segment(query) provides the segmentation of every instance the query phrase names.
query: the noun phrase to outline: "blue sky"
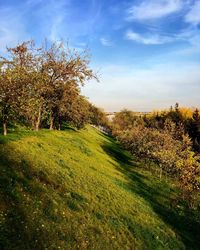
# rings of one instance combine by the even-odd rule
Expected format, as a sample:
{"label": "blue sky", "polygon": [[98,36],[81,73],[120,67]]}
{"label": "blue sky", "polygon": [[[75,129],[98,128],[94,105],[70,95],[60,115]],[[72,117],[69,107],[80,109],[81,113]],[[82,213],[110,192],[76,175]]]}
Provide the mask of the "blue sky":
{"label": "blue sky", "polygon": [[6,46],[12,46],[24,40],[34,39],[39,44],[46,38],[51,41],[63,39],[79,50],[89,47],[92,55],[91,62],[91,67],[100,73],[100,83],[93,81],[87,83],[82,92],[89,97],[92,102],[108,111],[117,111],[123,108],[142,111],[168,107],[178,101],[181,106],[200,106],[200,0],[83,0],[0,0],[0,52],[4,53]]}

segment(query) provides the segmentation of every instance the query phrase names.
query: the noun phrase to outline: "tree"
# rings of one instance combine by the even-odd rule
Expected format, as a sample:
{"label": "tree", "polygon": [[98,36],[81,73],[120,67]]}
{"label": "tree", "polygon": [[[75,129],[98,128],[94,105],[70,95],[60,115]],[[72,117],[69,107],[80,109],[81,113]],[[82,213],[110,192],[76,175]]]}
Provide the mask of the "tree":
{"label": "tree", "polygon": [[120,131],[130,129],[135,126],[139,125],[144,125],[144,123],[142,119],[134,114],[134,112],[125,109],[121,111],[115,114],[115,115],[112,122],[112,130],[114,134],[118,132],[116,131]]}
{"label": "tree", "polygon": [[79,89],[87,81],[94,78],[97,79],[97,77],[93,71],[89,67],[89,56],[87,51],[82,52],[84,53],[79,53],[75,50],[71,50],[65,47],[63,43],[54,43],[47,49],[43,50],[43,59],[44,57],[43,69],[48,77],[47,87],[44,96],[47,104],[47,108],[49,112],[50,120],[50,129],[53,129],[55,120],[58,116],[59,110],[59,104],[64,101],[66,101],[66,96],[64,93],[67,87],[75,89]]}
{"label": "tree", "polygon": [[[186,135],[182,126],[178,126],[169,119],[166,119],[163,129],[159,128],[146,127],[139,124],[125,129],[121,128],[114,131],[117,138],[124,146],[127,149],[133,154],[145,159],[155,162],[160,168],[160,177],[161,179],[163,170],[169,175],[178,180],[180,186],[182,191],[183,197],[188,203],[192,207],[195,203],[195,201],[200,189],[200,166],[199,159],[192,150],[191,145],[191,141],[188,135]],[[120,119],[120,124],[124,124],[123,123]],[[195,115],[197,120],[198,115]]]}
{"label": "tree", "polygon": [[65,110],[65,116],[66,122],[70,124],[76,128],[79,129],[83,128],[85,124],[89,122],[90,113],[89,112],[89,103],[87,99],[83,96],[82,95],[78,95],[72,102]]}
{"label": "tree", "polygon": [[193,112],[192,119],[189,120],[188,128],[188,132],[191,137],[193,141],[193,147],[195,151],[200,151],[200,119],[199,110],[197,109]]}
{"label": "tree", "polygon": [[[8,118],[8,113],[13,114],[13,110],[19,119],[19,117],[23,117],[31,122],[37,131],[39,126],[41,117],[41,108],[43,100],[42,100],[41,92],[45,83],[44,74],[42,73],[41,64],[42,57],[40,55],[40,49],[37,49],[32,41],[28,41],[18,45],[16,47],[7,49],[8,53],[7,58],[2,58],[1,62],[3,66],[3,71],[2,69],[1,74],[5,81],[1,81],[1,92],[4,93],[4,103],[5,105],[5,96],[7,95],[6,99],[9,104],[7,106],[6,115]],[[7,94],[3,92],[4,88],[8,89],[7,90]],[[5,117],[5,107],[3,111]],[[8,93],[11,91],[13,93]]]}
{"label": "tree", "polygon": [[104,111],[101,109],[92,104],[91,103],[89,108],[90,116],[90,120],[91,124],[98,126],[108,127],[108,125],[109,127],[108,122],[109,124],[108,119]]}
{"label": "tree", "polygon": [[1,57],[0,66],[0,107],[2,115],[1,114],[3,126],[3,134],[6,135],[7,133],[7,124],[15,119],[20,117],[22,115],[22,111],[26,105],[25,106],[25,101],[27,98],[26,91],[29,87],[29,72],[31,65],[30,63],[32,59],[32,57],[27,48],[28,43],[23,43],[14,48],[9,48],[7,49],[9,56],[6,58]]}
{"label": "tree", "polygon": [[[1,68],[0,83],[0,99],[1,117],[4,129],[4,134],[7,134],[7,124],[14,116],[23,120],[31,124],[34,129],[38,130],[42,120],[47,119],[50,129],[55,128],[55,123],[59,124],[60,129],[62,120],[66,120],[66,117],[70,117],[70,121],[77,116],[77,112],[82,110],[81,107],[77,109],[80,103],[84,103],[83,106],[87,106],[84,98],[80,96],[80,87],[84,85],[86,81],[94,78],[98,80],[96,74],[89,68],[89,55],[87,51],[79,53],[75,50],[71,50],[65,47],[63,43],[54,43],[48,47],[48,45],[37,48],[32,40],[20,44],[13,48],[8,49],[7,57],[0,61]],[[73,109],[76,115],[72,115]]]}
{"label": "tree", "polygon": [[179,105],[180,104],[176,103],[174,109],[175,110],[171,110],[171,108],[169,113],[168,111],[167,118],[171,119],[175,124],[176,122],[176,125],[180,125],[178,124],[183,123],[183,117],[179,107]]}
{"label": "tree", "polygon": [[12,70],[8,69],[2,69],[1,67],[0,78],[0,105],[1,117],[3,128],[3,134],[7,136],[7,124],[13,120],[16,114],[16,110],[18,107],[19,100],[18,99],[17,93],[18,87],[15,80],[16,80],[16,76]]}

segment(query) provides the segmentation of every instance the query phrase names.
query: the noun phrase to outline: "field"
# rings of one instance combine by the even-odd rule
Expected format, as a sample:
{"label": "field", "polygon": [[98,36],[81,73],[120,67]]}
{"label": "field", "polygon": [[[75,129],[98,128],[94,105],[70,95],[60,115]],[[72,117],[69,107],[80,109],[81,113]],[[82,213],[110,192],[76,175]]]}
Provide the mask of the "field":
{"label": "field", "polygon": [[148,170],[148,165],[131,156],[113,139],[89,126],[79,131],[68,129],[64,131],[53,131],[43,130],[36,132],[19,129],[19,132],[12,132],[6,137],[0,136],[0,249],[13,249],[17,250],[40,249],[153,249],[198,249],[198,237],[200,233],[199,219],[194,211],[187,210],[183,204],[172,205],[179,195],[179,191],[174,183],[167,179],[160,180],[153,172]]}

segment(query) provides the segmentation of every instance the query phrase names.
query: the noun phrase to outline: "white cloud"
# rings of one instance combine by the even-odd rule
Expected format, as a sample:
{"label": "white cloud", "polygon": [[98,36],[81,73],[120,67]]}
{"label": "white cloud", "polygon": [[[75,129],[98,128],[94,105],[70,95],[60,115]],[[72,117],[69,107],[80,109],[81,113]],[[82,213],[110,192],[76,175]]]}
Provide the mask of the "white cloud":
{"label": "white cloud", "polygon": [[104,46],[108,46],[108,47],[113,45],[113,43],[111,41],[107,39],[102,37],[100,40],[101,44]]}
{"label": "white cloud", "polygon": [[150,32],[142,34],[137,33],[131,30],[128,30],[125,34],[125,39],[133,41],[147,45],[156,45],[169,43],[178,42],[186,42],[190,45],[190,49],[198,49],[200,53],[200,42],[199,44],[200,38],[200,34],[198,28],[194,27],[189,27],[189,28],[176,33],[177,34],[167,34],[169,35],[164,34],[164,35],[156,33],[156,31],[150,33]]}
{"label": "white cloud", "polygon": [[189,24],[187,28],[180,30],[175,33],[163,33],[164,29],[162,27],[158,21],[158,26],[156,22],[154,22],[153,29],[147,25],[145,27],[149,30],[144,33],[138,33],[131,30],[128,30],[125,35],[125,38],[136,42],[148,45],[154,45],[170,43],[175,42],[187,42],[193,48],[200,48],[199,42],[200,40],[200,34],[197,25],[200,24],[200,0],[142,0],[128,9],[128,16],[127,20],[148,21],[154,21],[160,18],[163,18],[167,16],[178,12],[182,16],[183,20]]}
{"label": "white cloud", "polygon": [[168,43],[174,41],[174,38],[166,36],[161,36],[158,34],[150,34],[150,33],[143,35],[139,34],[130,30],[126,32],[125,37],[126,39],[134,41],[138,43],[141,43],[147,45],[156,45]]}
{"label": "white cloud", "polygon": [[144,0],[138,5],[134,5],[128,9],[128,16],[127,20],[141,20],[156,19],[161,18],[179,11],[182,9],[183,5],[183,1],[179,0]]}
{"label": "white cloud", "polygon": [[200,1],[196,1],[192,7],[191,7],[189,12],[187,13],[185,17],[185,21],[194,25],[198,25],[200,22]]}

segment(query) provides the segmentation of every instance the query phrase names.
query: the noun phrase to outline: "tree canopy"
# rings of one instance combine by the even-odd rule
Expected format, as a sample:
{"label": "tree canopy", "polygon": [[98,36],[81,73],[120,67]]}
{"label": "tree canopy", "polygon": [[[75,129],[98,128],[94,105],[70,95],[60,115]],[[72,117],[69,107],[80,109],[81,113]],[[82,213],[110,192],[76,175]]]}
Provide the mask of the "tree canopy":
{"label": "tree canopy", "polygon": [[38,48],[33,41],[28,41],[20,44],[15,47],[7,49],[7,55],[0,58],[0,116],[3,127],[3,134],[7,134],[7,125],[14,122],[23,121],[26,125],[30,126],[37,131],[41,125],[45,127],[49,126],[50,129],[61,128],[64,122],[69,123],[78,128],[83,127],[86,122],[95,120],[90,118],[95,114],[91,108],[92,104],[87,99],[81,95],[81,88],[88,81],[92,79],[98,80],[97,74],[90,68],[90,53],[86,50],[79,52],[70,48],[61,42],[56,42],[49,45],[46,43]]}

